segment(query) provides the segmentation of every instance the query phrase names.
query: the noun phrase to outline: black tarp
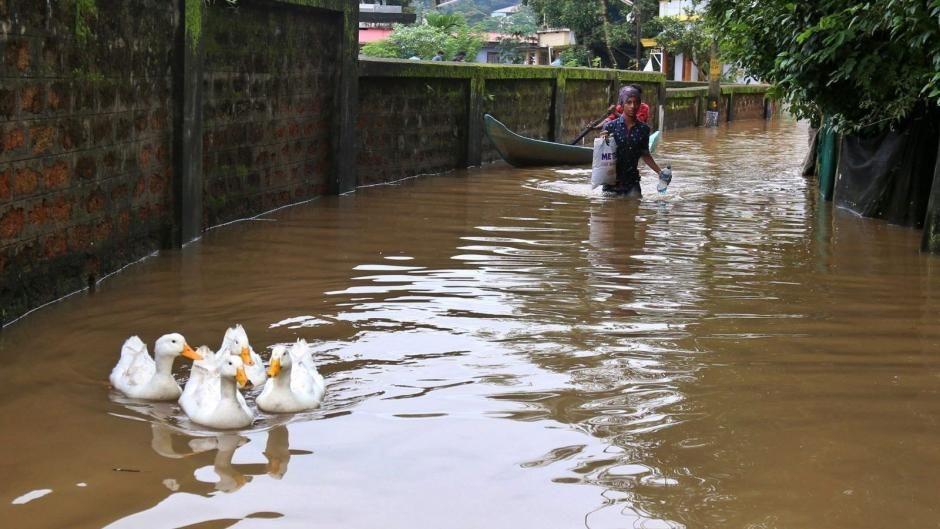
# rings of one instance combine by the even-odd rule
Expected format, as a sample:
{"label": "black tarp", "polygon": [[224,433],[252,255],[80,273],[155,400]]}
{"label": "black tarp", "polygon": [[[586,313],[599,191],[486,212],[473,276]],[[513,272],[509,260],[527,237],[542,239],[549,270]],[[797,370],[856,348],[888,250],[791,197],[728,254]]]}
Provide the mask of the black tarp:
{"label": "black tarp", "polygon": [[936,108],[919,111],[916,117],[907,120],[895,129],[872,135],[845,135],[842,141],[835,187],[835,201],[838,206],[847,208],[864,216],[879,218],[901,225],[922,227],[929,197],[937,154],[938,130],[938,113]]}

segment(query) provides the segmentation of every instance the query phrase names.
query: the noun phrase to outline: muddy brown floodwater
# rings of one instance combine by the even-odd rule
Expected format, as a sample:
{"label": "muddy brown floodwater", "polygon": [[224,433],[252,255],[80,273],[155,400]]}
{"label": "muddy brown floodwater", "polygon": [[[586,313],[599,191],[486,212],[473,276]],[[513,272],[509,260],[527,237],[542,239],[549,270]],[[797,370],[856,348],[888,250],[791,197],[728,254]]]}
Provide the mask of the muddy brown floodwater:
{"label": "muddy brown floodwater", "polygon": [[[672,165],[677,176],[662,199],[647,172],[642,202],[592,195],[583,173],[516,169],[500,164],[329,197],[210,231],[198,243],[145,260],[104,281],[95,294],[80,293],[29,315],[0,332],[0,520],[8,528],[83,527],[150,528],[174,527],[487,528],[837,528],[936,527],[940,518],[940,261],[918,253],[919,233],[821,205],[798,169],[806,148],[806,126],[783,119],[666,133],[657,158]],[[182,332],[191,344],[218,347],[226,325],[244,323],[255,348],[266,358],[272,344],[307,338],[329,387],[323,408],[296,416],[262,416],[250,429],[222,434],[196,427],[173,405],[123,400],[110,392],[106,379],[125,337],[137,333],[149,344],[166,331]],[[188,376],[188,364],[176,361],[178,379]]]}

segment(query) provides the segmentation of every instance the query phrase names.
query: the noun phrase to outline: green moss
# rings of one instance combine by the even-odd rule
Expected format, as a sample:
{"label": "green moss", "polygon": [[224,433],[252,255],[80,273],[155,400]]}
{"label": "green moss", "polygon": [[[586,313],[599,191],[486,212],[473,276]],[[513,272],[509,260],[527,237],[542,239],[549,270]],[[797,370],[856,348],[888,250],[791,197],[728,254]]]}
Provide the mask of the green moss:
{"label": "green moss", "polygon": [[723,85],[721,88],[721,94],[760,94],[769,92],[771,88],[769,85]]}
{"label": "green moss", "polygon": [[185,5],[185,30],[187,38],[193,50],[197,49],[202,35],[202,0],[186,0]]}
{"label": "green moss", "polygon": [[666,89],[668,99],[687,99],[707,96],[708,90],[707,86],[702,88],[672,89]]}
{"label": "green moss", "polygon": [[75,36],[79,44],[83,45],[87,43],[88,39],[92,34],[89,21],[97,18],[98,10],[96,0],[74,0],[75,20]]}
{"label": "green moss", "polygon": [[83,70],[85,69],[76,68],[72,70],[71,75],[74,80],[95,83],[101,83],[105,81],[104,76],[100,72]]}
{"label": "green moss", "polygon": [[544,66],[522,66],[483,64],[446,64],[395,59],[383,59],[369,58],[359,60],[360,75],[366,77],[422,77],[464,79],[480,75],[489,80],[534,79],[552,79],[563,77],[569,80],[585,80],[635,82],[651,84],[662,84],[666,76],[660,73],[636,72],[587,68],[560,68]]}

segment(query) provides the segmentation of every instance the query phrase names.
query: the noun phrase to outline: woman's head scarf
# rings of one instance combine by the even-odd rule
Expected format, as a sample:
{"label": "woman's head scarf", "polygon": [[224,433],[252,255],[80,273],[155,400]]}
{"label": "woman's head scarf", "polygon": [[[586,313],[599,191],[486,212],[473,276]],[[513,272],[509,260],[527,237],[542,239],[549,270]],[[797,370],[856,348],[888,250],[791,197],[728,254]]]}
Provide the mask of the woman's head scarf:
{"label": "woman's head scarf", "polygon": [[641,102],[641,93],[639,89],[631,85],[629,85],[621,88],[618,99],[618,104],[623,104],[631,97],[636,97],[637,103]]}

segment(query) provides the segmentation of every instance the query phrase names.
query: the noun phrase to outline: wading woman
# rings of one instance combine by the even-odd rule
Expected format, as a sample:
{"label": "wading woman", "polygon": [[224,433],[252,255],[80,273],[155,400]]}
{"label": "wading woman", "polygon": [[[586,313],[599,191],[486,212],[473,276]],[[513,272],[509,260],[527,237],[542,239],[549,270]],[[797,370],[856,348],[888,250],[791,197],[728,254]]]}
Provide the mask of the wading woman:
{"label": "wading woman", "polygon": [[648,167],[660,175],[661,170],[649,151],[650,127],[637,119],[637,112],[641,104],[641,91],[635,86],[625,86],[619,91],[618,103],[623,109],[622,115],[604,126],[604,133],[612,136],[617,143],[616,178],[616,185],[605,185],[602,190],[626,196],[638,198],[642,196],[640,185],[640,176],[638,168],[638,163],[641,157]]}

